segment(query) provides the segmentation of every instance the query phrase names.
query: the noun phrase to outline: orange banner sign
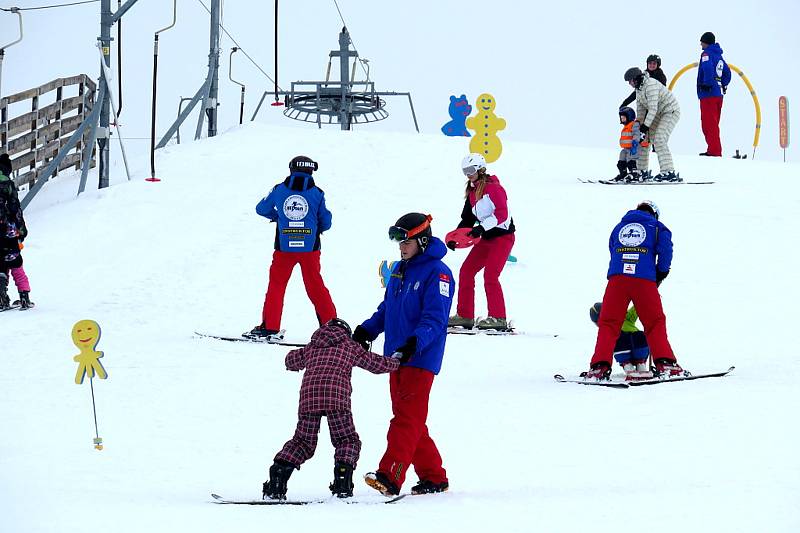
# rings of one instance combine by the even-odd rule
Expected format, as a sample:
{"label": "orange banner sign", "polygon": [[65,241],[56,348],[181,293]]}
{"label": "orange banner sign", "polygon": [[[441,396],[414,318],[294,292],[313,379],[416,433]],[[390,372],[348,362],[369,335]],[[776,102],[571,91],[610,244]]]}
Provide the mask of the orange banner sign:
{"label": "orange banner sign", "polygon": [[782,95],[779,99],[779,142],[781,148],[786,149],[789,144],[789,129],[788,106],[788,98]]}

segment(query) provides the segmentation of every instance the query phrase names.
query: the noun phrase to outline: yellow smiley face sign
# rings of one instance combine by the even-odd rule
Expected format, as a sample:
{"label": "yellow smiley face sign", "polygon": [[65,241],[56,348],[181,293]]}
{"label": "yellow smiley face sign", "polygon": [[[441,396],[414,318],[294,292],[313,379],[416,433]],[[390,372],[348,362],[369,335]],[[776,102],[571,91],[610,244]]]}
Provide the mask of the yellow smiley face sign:
{"label": "yellow smiley face sign", "polygon": [[81,352],[72,359],[79,364],[75,378],[75,384],[82,384],[87,373],[91,380],[96,374],[99,378],[104,379],[108,378],[107,373],[99,359],[103,357],[103,352],[95,350],[101,336],[101,332],[99,324],[92,320],[81,320],[74,325],[72,329],[72,338],[73,342]]}

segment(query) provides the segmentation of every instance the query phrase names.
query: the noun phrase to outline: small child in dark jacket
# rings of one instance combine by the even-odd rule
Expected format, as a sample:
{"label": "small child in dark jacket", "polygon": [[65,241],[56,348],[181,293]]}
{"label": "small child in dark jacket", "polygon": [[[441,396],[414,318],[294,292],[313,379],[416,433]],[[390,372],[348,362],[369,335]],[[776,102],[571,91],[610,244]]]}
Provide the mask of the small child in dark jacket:
{"label": "small child in dark jacket", "polygon": [[300,391],[297,428],[294,435],[275,456],[274,463],[269,470],[270,479],[263,485],[263,499],[286,499],[287,483],[292,472],[313,456],[316,447],[322,416],[327,418],[332,443],[335,449],[334,479],[329,488],[333,494],[341,498],[351,497],[353,493],[352,475],[360,455],[361,443],[353,422],[351,407],[352,387],[351,383],[352,367],[357,366],[375,374],[391,372],[398,368],[404,358],[386,357],[370,352],[351,339],[352,334],[348,324],[342,320],[335,318],[319,328],[306,346],[289,352],[285,361],[287,370],[298,371],[305,369]]}
{"label": "small child in dark jacket", "polygon": [[12,306],[18,306],[22,309],[27,309],[33,306],[29,296],[30,290],[30,284],[23,267],[23,262],[21,254],[21,244],[27,235],[27,229],[18,197],[18,193],[15,183],[11,178],[12,170],[12,163],[8,154],[0,154],[0,311],[12,307],[7,291],[9,280],[9,273],[13,277],[19,293],[20,298]]}

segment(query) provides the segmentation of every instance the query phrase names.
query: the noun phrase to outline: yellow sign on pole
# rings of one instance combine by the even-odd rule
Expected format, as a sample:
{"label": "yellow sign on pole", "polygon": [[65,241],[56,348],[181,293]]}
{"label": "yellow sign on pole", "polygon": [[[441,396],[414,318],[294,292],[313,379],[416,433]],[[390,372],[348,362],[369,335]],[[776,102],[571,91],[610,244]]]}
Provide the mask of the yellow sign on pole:
{"label": "yellow sign on pole", "polygon": [[101,336],[100,326],[94,320],[81,320],[74,325],[72,331],[72,338],[74,343],[81,352],[72,359],[79,364],[75,378],[75,384],[82,384],[85,376],[88,374],[91,380],[96,373],[99,378],[103,379],[107,379],[107,373],[99,359],[103,357],[103,352],[94,351]]}
{"label": "yellow sign on pole", "polygon": [[82,384],[86,375],[89,375],[96,436],[93,440],[95,450],[103,450],[103,439],[99,437],[93,382],[95,375],[102,379],[107,379],[108,375],[99,359],[104,356],[104,352],[95,350],[101,336],[101,330],[99,324],[92,320],[81,320],[72,327],[72,342],[79,348],[80,353],[74,356],[73,360],[79,364],[74,380],[76,384]]}

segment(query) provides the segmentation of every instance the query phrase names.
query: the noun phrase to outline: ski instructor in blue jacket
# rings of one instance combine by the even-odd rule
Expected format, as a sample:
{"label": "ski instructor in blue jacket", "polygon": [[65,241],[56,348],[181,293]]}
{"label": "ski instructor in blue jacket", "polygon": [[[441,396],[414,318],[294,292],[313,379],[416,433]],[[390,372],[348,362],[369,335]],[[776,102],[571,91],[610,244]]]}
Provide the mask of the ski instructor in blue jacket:
{"label": "ski instructor in blue jacket", "polygon": [[269,281],[262,312],[262,319],[260,324],[244,335],[256,338],[268,338],[279,334],[286,288],[295,265],[299,264],[307,294],[312,302],[320,325],[325,324],[337,316],[336,308],[321,275],[321,234],[332,227],[332,215],[326,206],[324,193],[316,184],[312,175],[318,168],[318,163],[305,156],[297,156],[289,162],[290,175],[282,182],[277,184],[256,206],[256,213],[277,224],[272,264],[269,273]]}
{"label": "ski instructor in blue jacket", "polygon": [[684,372],[677,361],[667,336],[666,320],[658,287],[670,272],[673,248],[671,231],[660,220],[660,210],[653,201],[642,201],[634,210],[628,211],[612,231],[609,240],[610,261],[607,276],[608,281],[598,321],[598,333],[590,370],[582,375],[586,380],[604,380],[609,379],[614,348],[624,321],[629,304],[633,302],[645,329],[646,338],[651,351],[657,374],[667,377],[680,375]]}
{"label": "ski instructor in blue jacket", "polygon": [[429,396],[434,377],[440,371],[445,347],[448,320],[455,288],[452,272],[441,260],[448,251],[443,242],[432,235],[430,224],[432,217],[421,213],[407,213],[389,228],[389,239],[399,243],[401,259],[394,267],[382,302],[375,313],[353,331],[353,339],[365,346],[381,333],[385,333],[384,355],[390,356],[398,352],[411,358],[390,375],[390,391],[393,415],[387,435],[387,447],[377,471],[365,475],[366,484],[388,496],[399,494],[409,467],[413,465],[420,481],[410,491],[415,494],[447,491],[449,484],[440,454],[426,427]]}
{"label": "ski instructor in blue jacket", "polygon": [[699,155],[703,156],[721,157],[722,153],[719,126],[724,95],[731,80],[731,71],[728,65],[722,57],[723,52],[713,33],[705,31],[700,40],[702,51],[698,66],[697,85],[697,95],[700,102],[701,120],[701,126],[707,145],[707,150]]}

